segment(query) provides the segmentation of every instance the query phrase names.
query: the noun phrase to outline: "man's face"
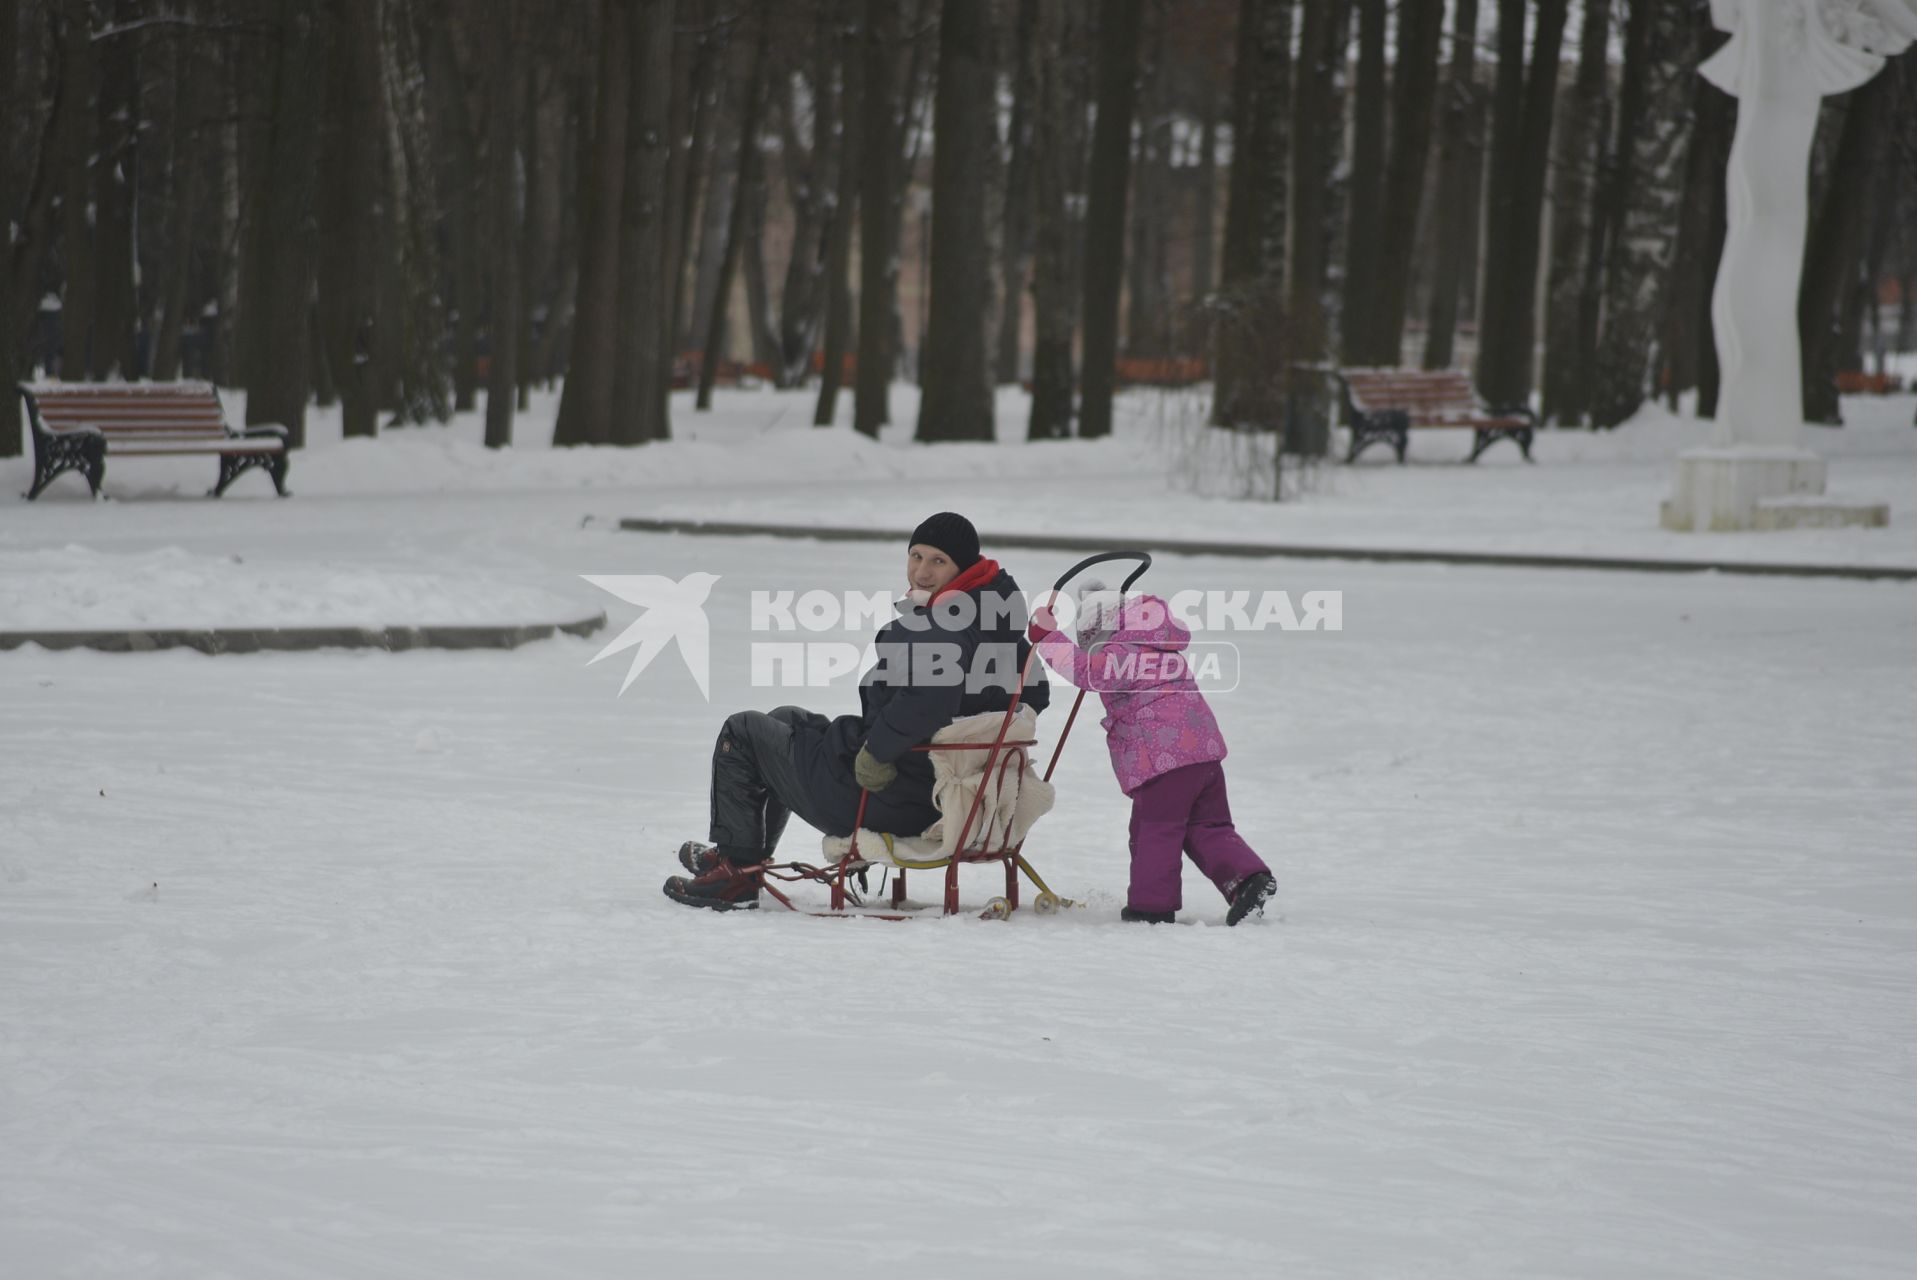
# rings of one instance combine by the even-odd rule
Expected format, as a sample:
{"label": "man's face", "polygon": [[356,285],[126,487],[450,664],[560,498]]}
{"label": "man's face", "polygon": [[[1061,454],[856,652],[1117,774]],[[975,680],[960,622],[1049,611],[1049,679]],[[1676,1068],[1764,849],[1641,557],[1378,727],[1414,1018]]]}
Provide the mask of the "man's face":
{"label": "man's face", "polygon": [[961,570],[943,551],[927,544],[913,544],[908,550],[907,570],[908,578],[913,588],[935,593],[949,583]]}

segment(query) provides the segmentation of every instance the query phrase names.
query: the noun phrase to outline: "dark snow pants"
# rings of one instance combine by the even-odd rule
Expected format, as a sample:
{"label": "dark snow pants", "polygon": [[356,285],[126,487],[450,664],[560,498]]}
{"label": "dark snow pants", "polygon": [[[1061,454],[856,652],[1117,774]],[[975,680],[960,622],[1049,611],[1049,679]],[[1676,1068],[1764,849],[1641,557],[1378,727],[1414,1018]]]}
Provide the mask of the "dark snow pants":
{"label": "dark snow pants", "polygon": [[795,706],[782,706],[769,713],[754,710],[735,713],[726,719],[715,745],[711,775],[710,842],[734,865],[761,863],[770,859],[791,813],[824,830],[826,825],[813,815],[792,750],[793,728],[803,726],[823,732],[830,723],[829,717]]}

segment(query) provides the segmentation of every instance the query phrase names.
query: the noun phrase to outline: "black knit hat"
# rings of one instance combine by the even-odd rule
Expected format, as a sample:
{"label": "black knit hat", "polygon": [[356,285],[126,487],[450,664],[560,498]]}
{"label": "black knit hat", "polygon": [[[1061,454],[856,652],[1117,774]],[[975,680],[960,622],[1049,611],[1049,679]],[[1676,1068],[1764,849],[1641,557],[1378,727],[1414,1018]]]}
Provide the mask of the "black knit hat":
{"label": "black knit hat", "polygon": [[923,544],[935,547],[944,552],[961,570],[968,569],[980,559],[979,539],[975,528],[970,521],[961,515],[951,512],[940,512],[929,517],[920,523],[911,536],[909,545]]}

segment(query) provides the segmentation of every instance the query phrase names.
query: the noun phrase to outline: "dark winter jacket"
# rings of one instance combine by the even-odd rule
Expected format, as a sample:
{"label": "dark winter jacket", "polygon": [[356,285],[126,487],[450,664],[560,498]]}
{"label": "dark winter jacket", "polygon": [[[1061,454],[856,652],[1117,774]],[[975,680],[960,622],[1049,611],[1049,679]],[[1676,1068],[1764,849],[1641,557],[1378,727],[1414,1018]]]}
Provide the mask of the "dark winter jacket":
{"label": "dark winter jacket", "polygon": [[[826,835],[848,835],[855,825],[861,789],[853,776],[853,762],[862,745],[877,759],[897,765],[896,781],[869,799],[863,826],[870,830],[916,836],[939,818],[932,800],[933,770],[927,753],[911,750],[958,717],[1007,708],[1030,655],[1023,599],[1012,576],[987,559],[964,571],[926,605],[902,601],[900,616],[879,632],[876,643],[879,661],[861,682],[861,713],[839,717],[822,731],[799,729],[793,736],[794,758],[813,803],[814,816],[827,824]],[[1020,702],[1038,712],[1049,704],[1049,691],[1042,663],[1033,663]]]}

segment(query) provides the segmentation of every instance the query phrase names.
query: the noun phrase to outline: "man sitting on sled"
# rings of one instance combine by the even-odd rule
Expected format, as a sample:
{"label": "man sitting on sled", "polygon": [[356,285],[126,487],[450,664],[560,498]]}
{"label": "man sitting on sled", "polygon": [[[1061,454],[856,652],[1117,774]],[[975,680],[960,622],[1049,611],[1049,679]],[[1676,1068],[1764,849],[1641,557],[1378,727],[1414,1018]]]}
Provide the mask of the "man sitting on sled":
{"label": "man sitting on sled", "polygon": [[[934,771],[927,753],[912,751],[958,717],[1007,709],[1030,651],[1023,598],[1011,575],[980,554],[977,531],[964,516],[944,511],[922,521],[909,540],[906,568],[909,590],[897,617],[877,637],[878,662],[860,683],[860,714],[832,718],[795,706],[729,715],[718,736],[712,763],[709,841],[687,841],[678,853],[689,874],[665,881],[664,894],[684,905],[724,910],[757,908],[763,874],[791,813],[830,836],[849,836],[857,824],[861,790],[870,791],[863,826],[874,831],[916,835],[941,817],[933,801]],[[1049,689],[1036,663],[1020,704],[1039,712],[1049,703]]]}

